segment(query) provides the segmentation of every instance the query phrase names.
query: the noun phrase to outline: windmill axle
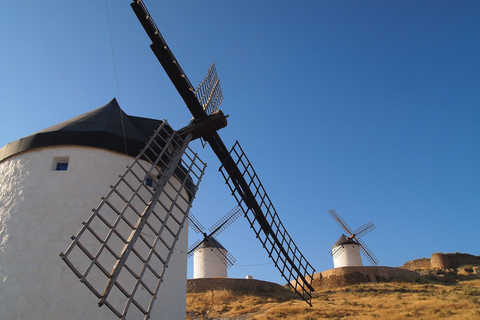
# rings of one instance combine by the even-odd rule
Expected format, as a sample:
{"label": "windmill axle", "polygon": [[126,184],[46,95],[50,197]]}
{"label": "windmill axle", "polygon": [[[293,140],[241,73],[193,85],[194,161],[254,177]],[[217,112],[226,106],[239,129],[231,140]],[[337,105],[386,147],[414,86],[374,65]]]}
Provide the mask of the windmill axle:
{"label": "windmill axle", "polygon": [[221,110],[217,110],[219,111],[214,112],[206,117],[199,119],[195,119],[190,122],[187,126],[179,130],[178,133],[182,136],[188,133],[192,133],[192,140],[202,137],[203,138],[213,135],[217,130],[224,128],[227,124],[227,118]]}

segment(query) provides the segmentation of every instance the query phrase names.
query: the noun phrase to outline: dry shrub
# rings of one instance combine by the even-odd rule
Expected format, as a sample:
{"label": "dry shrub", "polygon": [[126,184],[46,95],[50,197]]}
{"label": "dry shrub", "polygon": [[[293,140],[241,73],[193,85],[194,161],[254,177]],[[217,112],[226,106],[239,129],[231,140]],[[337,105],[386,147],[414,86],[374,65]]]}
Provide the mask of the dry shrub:
{"label": "dry shrub", "polygon": [[224,312],[232,308],[232,305],[234,305],[237,298],[236,296],[227,290],[217,290],[213,291],[208,291],[204,293],[195,293],[187,295],[187,311],[194,311],[198,313],[205,314],[211,311],[217,311]]}

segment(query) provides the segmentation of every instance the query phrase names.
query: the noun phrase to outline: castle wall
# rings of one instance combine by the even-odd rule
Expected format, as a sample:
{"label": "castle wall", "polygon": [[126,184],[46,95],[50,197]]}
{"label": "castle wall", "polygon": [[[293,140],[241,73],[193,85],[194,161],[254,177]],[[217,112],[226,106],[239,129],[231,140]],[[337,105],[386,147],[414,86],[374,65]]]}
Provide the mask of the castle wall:
{"label": "castle wall", "polygon": [[[59,256],[71,242],[70,237],[76,234],[81,227],[81,222],[86,220],[100,201],[100,197],[106,194],[115,181],[132,159],[126,156],[101,149],[81,147],[49,147],[18,154],[1,162],[0,169],[0,319],[5,320],[21,319],[38,320],[72,319],[79,320],[87,319],[110,320],[119,319],[105,306],[98,308],[97,299],[79,280]],[[178,241],[153,311],[152,319],[185,319],[186,283],[187,263],[186,259],[188,226],[185,226]],[[69,157],[68,171],[52,171],[54,157]]]}
{"label": "castle wall", "polygon": [[480,265],[480,256],[476,256],[468,254],[460,253],[433,253],[431,258],[426,258],[418,259],[406,262],[401,268],[411,270],[430,269],[456,269],[462,266],[471,265]]}
{"label": "castle wall", "polygon": [[376,283],[394,281],[407,281],[411,282],[424,280],[418,273],[411,271],[398,268],[375,266],[366,266],[362,267],[351,267],[335,268],[314,274],[312,284],[315,289],[320,289],[333,288],[363,283]]}
{"label": "castle wall", "polygon": [[420,258],[422,259],[417,259],[410,261],[406,262],[402,267],[402,268],[410,270],[429,269],[431,268],[431,262],[429,258]]}
{"label": "castle wall", "polygon": [[452,253],[448,254],[438,253],[433,253],[430,260],[431,264],[431,267],[437,269],[455,269],[462,266],[467,265],[480,265],[480,256],[474,256],[469,254],[459,253]]}

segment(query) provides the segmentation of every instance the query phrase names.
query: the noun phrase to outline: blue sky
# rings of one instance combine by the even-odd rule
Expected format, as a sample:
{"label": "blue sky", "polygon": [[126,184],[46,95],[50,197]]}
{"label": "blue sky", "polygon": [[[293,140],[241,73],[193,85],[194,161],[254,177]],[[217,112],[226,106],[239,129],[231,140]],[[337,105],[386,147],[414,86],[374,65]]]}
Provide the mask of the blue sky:
{"label": "blue sky", "polygon": [[[479,255],[477,235],[480,218],[480,1],[178,1],[172,2],[151,0],[146,5],[194,86],[203,79],[211,62],[215,60],[225,98],[221,108],[229,117],[229,126],[219,132],[228,147],[238,139],[252,163],[290,235],[318,272],[334,267],[328,250],[343,232],[327,213],[333,207],[354,229],[371,220],[377,228],[363,238],[384,266],[398,266],[409,260],[430,256],[433,252],[461,252]],[[166,120],[176,129],[186,125],[191,116],[149,48],[150,42],[127,1],[3,1],[0,5],[0,108],[0,146],[103,105],[116,96],[126,114]],[[249,273],[258,279],[285,283],[242,217],[219,236],[218,240],[237,258],[237,264],[229,270],[229,276],[242,278]],[[192,210],[196,217],[208,228],[236,204],[217,169],[219,164],[212,151],[195,143],[193,147],[209,165]],[[199,238],[192,231],[190,243]]]}

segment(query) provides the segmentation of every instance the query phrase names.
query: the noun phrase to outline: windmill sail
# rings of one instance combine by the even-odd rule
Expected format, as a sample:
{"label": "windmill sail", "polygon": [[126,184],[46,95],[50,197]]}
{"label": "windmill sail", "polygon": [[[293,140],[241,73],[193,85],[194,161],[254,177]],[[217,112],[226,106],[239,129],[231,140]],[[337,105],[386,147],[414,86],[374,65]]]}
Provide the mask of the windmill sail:
{"label": "windmill sail", "polygon": [[[222,173],[232,192],[249,222],[251,227],[281,274],[294,289],[305,301],[311,305],[311,292],[313,289],[311,285],[315,271],[300,251],[287,232],[257,175],[250,162],[237,141],[230,153],[232,160],[234,159],[235,167],[228,167],[224,165],[221,168]],[[248,177],[248,182],[243,178]]]}
{"label": "windmill sail", "polygon": [[218,110],[220,105],[223,100],[223,96],[221,88],[219,83],[220,83],[215,66],[215,63],[212,63],[205,78],[199,86],[195,92],[196,97],[204,109],[207,115],[212,113]]}
{"label": "windmill sail", "polygon": [[[291,284],[294,289],[307,303],[311,305],[311,293],[314,289],[311,284],[315,270],[304,257],[286,231],[263,188],[257,179],[256,174],[249,177],[248,183],[242,174],[252,174],[252,170],[250,163],[240,170],[238,165],[246,165],[244,161],[246,158],[243,153],[239,154],[235,145],[231,154],[216,131],[212,134],[201,136],[210,146],[222,164],[222,171],[245,215],[251,214],[249,220],[252,227],[283,277]],[[151,48],[175,87],[196,121],[208,117],[207,111],[197,99],[194,88],[161,34],[150,15],[142,0],[134,0],[131,6],[152,42]],[[237,162],[231,156],[238,156]],[[252,182],[255,188],[251,191]]]}
{"label": "windmill sail", "polygon": [[356,238],[356,241],[359,243],[361,251],[362,251],[364,255],[370,263],[372,265],[377,265],[379,262],[378,258],[377,258],[365,243],[363,240],[364,239]]}
{"label": "windmill sail", "polygon": [[365,235],[370,232],[376,228],[374,224],[370,221],[357,229],[353,232],[356,236],[357,237],[361,237]]}
{"label": "windmill sail", "polygon": [[241,211],[239,207],[237,206],[231,210],[220,219],[213,225],[209,228],[210,234],[212,237],[216,237],[218,235],[222,232],[236,220],[237,220],[240,215],[241,215]]}
{"label": "windmill sail", "polygon": [[186,220],[206,165],[188,149],[188,143],[191,138],[191,133],[183,139],[164,122],[163,122],[140,153],[127,168],[82,227],[65,252],[60,254],[62,258],[82,282],[99,298],[99,305],[105,305],[119,317],[125,320],[128,312],[130,319],[148,319],[178,238]]}
{"label": "windmill sail", "polygon": [[353,235],[352,229],[349,226],[337,212],[333,209],[332,209],[328,211],[332,218],[336,221],[338,225],[342,228],[351,236]]}

